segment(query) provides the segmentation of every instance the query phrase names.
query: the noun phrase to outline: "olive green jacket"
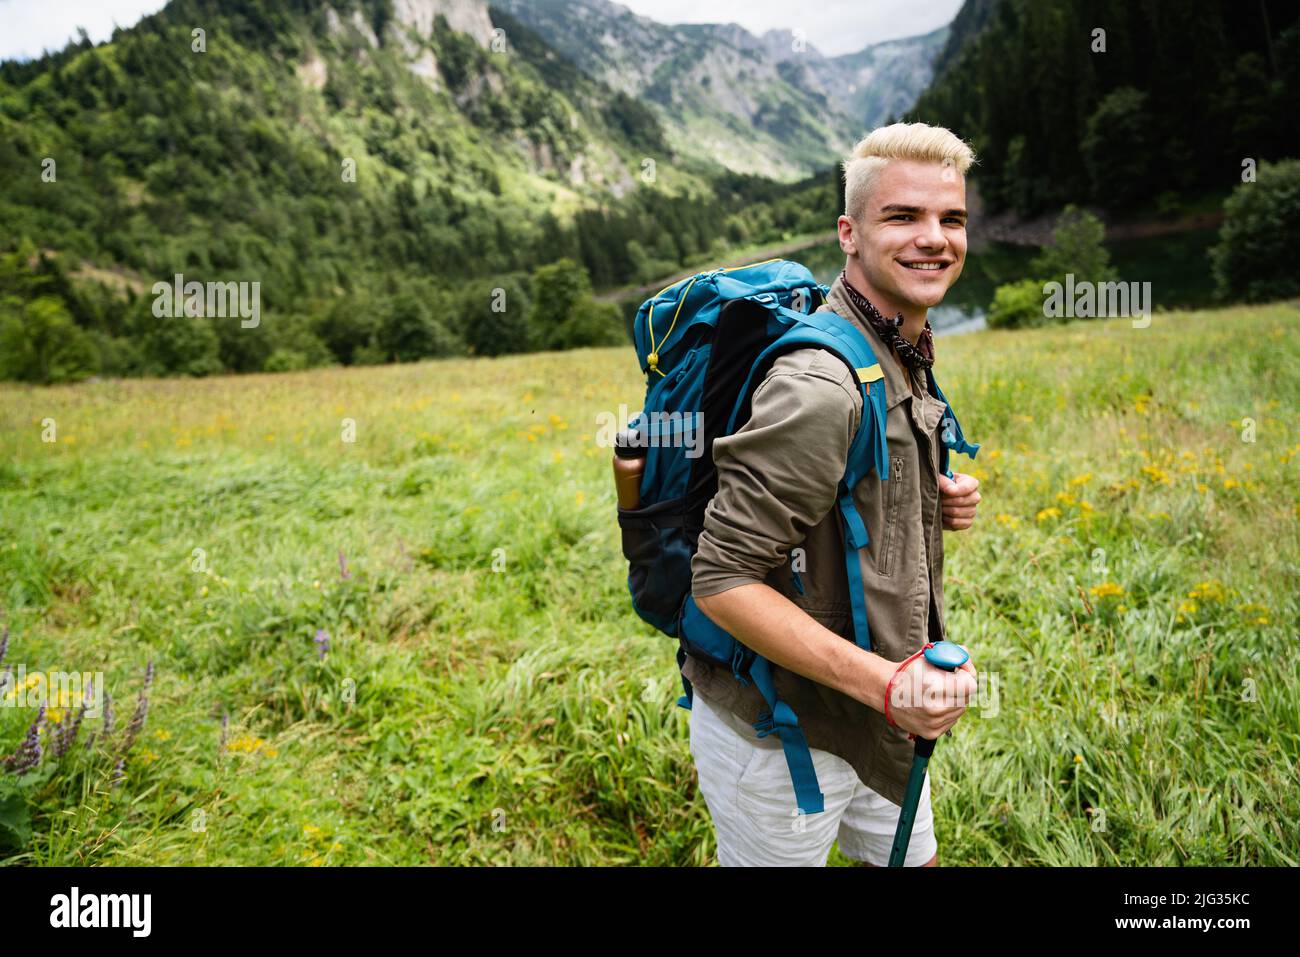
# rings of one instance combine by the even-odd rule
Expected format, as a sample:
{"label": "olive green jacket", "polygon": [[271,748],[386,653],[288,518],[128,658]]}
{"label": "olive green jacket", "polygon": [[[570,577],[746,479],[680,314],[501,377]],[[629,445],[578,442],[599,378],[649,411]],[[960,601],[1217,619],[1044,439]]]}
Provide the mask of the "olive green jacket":
{"label": "olive green jacket", "polygon": [[[697,599],[748,583],[766,582],[827,628],[851,641],[854,636],[844,552],[843,520],[835,504],[850,445],[862,416],[862,398],[845,363],[822,349],[808,348],[781,355],[754,392],[750,420],[733,434],[714,441],[713,454],[718,474],[718,491],[708,506],[692,567],[692,593]],[[886,433],[891,473],[886,483],[873,472],[853,487],[853,498],[871,539],[860,555],[872,649],[891,661],[902,661],[927,641],[946,637],[943,615],[943,540],[938,478],[939,424],[945,407],[920,384],[911,384],[907,371],[847,298],[837,278],[824,305],[863,330],[879,361],[886,390]],[[914,749],[903,730],[889,726],[882,713],[843,694],[774,664],[771,668],[778,694],[793,709],[811,747],[837,754],[853,766],[863,784],[901,805]],[[726,668],[688,655],[681,671],[698,693],[753,724],[767,707],[753,683],[743,688]]]}

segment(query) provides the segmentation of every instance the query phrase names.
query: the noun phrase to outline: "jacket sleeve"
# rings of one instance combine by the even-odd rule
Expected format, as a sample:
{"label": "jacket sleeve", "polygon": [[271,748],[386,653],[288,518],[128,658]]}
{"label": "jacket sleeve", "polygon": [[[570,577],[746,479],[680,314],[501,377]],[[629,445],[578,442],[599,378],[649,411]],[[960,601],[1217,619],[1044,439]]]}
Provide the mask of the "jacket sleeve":
{"label": "jacket sleeve", "polygon": [[718,490],[706,509],[703,528],[692,564],[692,594],[699,598],[752,582],[763,582],[772,568],[784,564],[790,552],[833,507],[848,458],[848,450],[861,417],[862,401],[845,364],[824,349],[799,349],[779,357],[753,394],[751,419],[733,434],[714,440],[713,455],[718,475]]}

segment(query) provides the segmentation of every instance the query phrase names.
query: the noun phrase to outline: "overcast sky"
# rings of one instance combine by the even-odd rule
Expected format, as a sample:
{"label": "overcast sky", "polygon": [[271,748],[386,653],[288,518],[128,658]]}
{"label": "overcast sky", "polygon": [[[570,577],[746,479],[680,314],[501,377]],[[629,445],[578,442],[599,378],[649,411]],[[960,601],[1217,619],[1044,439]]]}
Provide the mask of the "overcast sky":
{"label": "overcast sky", "polygon": [[914,0],[755,0],[615,0],[640,14],[667,23],[736,22],[758,36],[770,29],[802,29],[809,43],[824,54],[833,55],[854,52],[873,43],[927,33],[952,21],[963,0],[933,0],[919,4]]}
{"label": "overcast sky", "polygon": [[[951,21],[963,0],[934,0],[920,5],[911,0],[772,0],[623,0],[623,4],[640,14],[668,23],[691,22],[737,22],[756,35],[773,28],[801,29],[809,42],[823,53],[832,55],[856,51],[871,43],[926,33]],[[45,50],[59,50],[75,35],[77,26],[83,26],[96,43],[110,38],[114,25],[126,27],[166,5],[164,0],[0,0],[0,59],[37,57]]]}

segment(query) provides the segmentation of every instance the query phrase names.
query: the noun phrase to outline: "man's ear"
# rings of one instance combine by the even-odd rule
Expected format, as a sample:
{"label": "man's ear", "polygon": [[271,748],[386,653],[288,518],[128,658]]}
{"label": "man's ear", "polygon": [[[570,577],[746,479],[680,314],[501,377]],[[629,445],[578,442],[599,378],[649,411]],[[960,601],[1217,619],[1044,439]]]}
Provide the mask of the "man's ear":
{"label": "man's ear", "polygon": [[838,217],[837,224],[838,237],[841,249],[846,255],[856,255],[856,237],[853,222],[848,216],[842,215]]}

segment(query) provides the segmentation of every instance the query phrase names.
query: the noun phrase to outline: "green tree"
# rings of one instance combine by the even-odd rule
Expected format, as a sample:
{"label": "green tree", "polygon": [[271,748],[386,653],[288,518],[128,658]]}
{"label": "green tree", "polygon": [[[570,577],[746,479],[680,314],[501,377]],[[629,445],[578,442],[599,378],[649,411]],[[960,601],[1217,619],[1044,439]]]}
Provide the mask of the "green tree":
{"label": "green tree", "polygon": [[433,309],[426,299],[412,292],[405,292],[395,298],[384,317],[378,335],[379,344],[386,355],[398,361],[412,361],[424,358],[453,355],[460,351],[458,342],[442,321],[435,317]]}
{"label": "green tree", "polygon": [[566,349],[626,344],[628,340],[618,307],[612,303],[598,301],[588,296],[576,303],[569,317],[556,330],[549,344],[551,349]]}
{"label": "green tree", "polygon": [[1107,208],[1122,208],[1132,205],[1151,192],[1150,143],[1151,118],[1147,108],[1147,94],[1132,87],[1119,87],[1103,98],[1087,122],[1082,146],[1085,163],[1089,173],[1093,198]]}
{"label": "green tree", "polygon": [[1033,275],[1046,277],[1043,281],[1053,280],[1062,281],[1067,273],[1073,273],[1077,281],[1085,280],[1093,282],[1112,281],[1115,277],[1103,242],[1105,229],[1101,221],[1095,215],[1068,204],[1062,211],[1055,225],[1052,239],[1031,262],[1030,269]]}
{"label": "green tree", "polygon": [[50,296],[41,296],[20,307],[15,297],[7,297],[0,306],[0,377],[42,384],[79,380],[93,373],[97,367],[97,358],[92,340],[85,332],[74,324],[60,300]]}
{"label": "green tree", "polygon": [[530,312],[530,323],[541,348],[564,348],[555,344],[560,326],[570,318],[578,303],[591,296],[591,284],[586,270],[573,260],[566,258],[535,269],[532,279],[533,300]]}
{"label": "green tree", "polygon": [[325,313],[317,329],[317,333],[323,340],[337,360],[344,364],[354,364],[358,350],[375,343],[379,326],[375,311],[360,296],[345,296],[336,300]]}
{"label": "green tree", "polygon": [[[155,375],[179,374],[199,377],[223,371],[219,356],[220,343],[212,321],[204,317],[154,317],[150,311],[147,316],[137,313],[137,326],[143,329],[142,342],[146,372]],[[146,302],[144,312],[149,312]]]}
{"label": "green tree", "polygon": [[1256,182],[1240,184],[1224,203],[1225,219],[1220,228],[1218,244],[1209,251],[1220,298],[1236,297],[1251,301],[1265,301],[1300,296],[1300,274],[1294,262],[1294,250],[1300,242],[1300,159],[1289,159],[1274,163],[1262,162],[1258,169]]}
{"label": "green tree", "polygon": [[462,300],[464,328],[463,335],[466,342],[476,355],[490,356],[529,351],[535,346],[535,338],[529,318],[530,304],[527,275],[506,275],[499,280],[483,280],[469,285]]}

